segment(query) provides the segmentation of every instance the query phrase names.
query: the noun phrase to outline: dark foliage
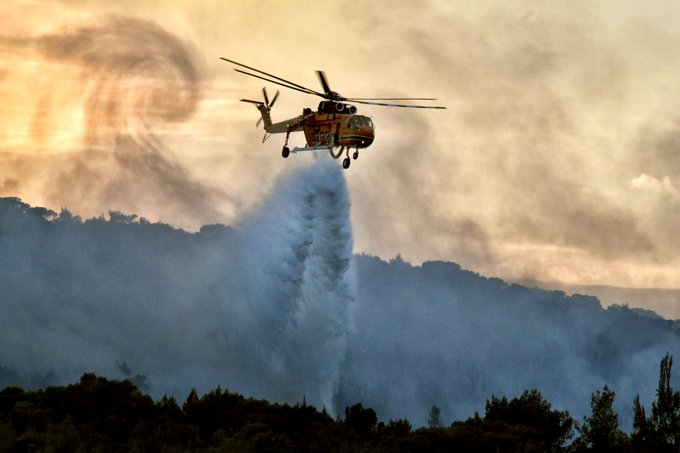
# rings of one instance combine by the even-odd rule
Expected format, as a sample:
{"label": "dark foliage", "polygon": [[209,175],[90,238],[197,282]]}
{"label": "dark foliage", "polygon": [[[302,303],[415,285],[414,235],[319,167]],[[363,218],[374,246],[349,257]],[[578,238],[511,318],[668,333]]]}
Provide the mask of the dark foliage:
{"label": "dark foliage", "polygon": [[379,424],[376,412],[359,404],[346,407],[344,419],[335,420],[325,413],[305,404],[295,406],[274,404],[241,396],[218,388],[201,396],[192,390],[181,408],[173,398],[164,397],[157,402],[140,392],[131,381],[114,381],[86,373],[77,384],[34,391],[10,387],[0,392],[0,451],[46,450],[51,451],[187,451],[201,450],[259,452],[334,451],[461,451],[556,451],[562,448],[571,431],[571,418],[564,412],[553,411],[537,391],[526,392],[521,396],[511,400],[493,398],[488,404],[485,418],[476,416],[464,422],[455,422],[451,427],[420,429],[414,432],[408,420],[395,420]]}
{"label": "dark foliage", "polygon": [[[345,418],[335,419],[305,403],[289,406],[248,398],[218,388],[201,396],[193,389],[181,407],[174,398],[165,396],[156,402],[143,394],[132,381],[114,381],[87,373],[77,384],[34,391],[9,386],[0,392],[0,451],[147,451],[340,452],[369,451],[373,452],[450,451],[483,452],[677,451],[677,440],[680,436],[678,401],[680,397],[669,385],[673,359],[668,355],[661,360],[659,387],[656,401],[652,403],[652,416],[648,418],[637,397],[634,404],[635,428],[631,439],[620,430],[617,417],[612,408],[615,394],[606,386],[592,395],[591,404],[592,414],[576,427],[579,436],[569,445],[575,423],[567,412],[553,409],[548,401],[535,389],[512,399],[492,397],[486,404],[484,418],[476,414],[467,420],[453,422],[450,427],[429,427],[413,431],[409,420],[393,420],[388,423],[379,422],[375,411],[359,403],[345,408]],[[439,416],[438,410],[432,410],[429,417]]]}
{"label": "dark foliage", "polygon": [[612,409],[615,393],[605,385],[602,391],[598,391],[593,394],[591,398],[591,403],[592,415],[589,417],[584,417],[584,423],[576,428],[580,434],[573,444],[573,450],[577,452],[589,451],[606,452],[613,452],[624,451],[629,448],[629,442],[628,438],[619,428],[618,416]]}
{"label": "dark foliage", "polygon": [[537,390],[530,390],[511,400],[493,397],[486,404],[485,418],[476,416],[463,422],[454,422],[447,435],[451,438],[450,446],[463,451],[559,451],[564,448],[567,440],[571,437],[573,420],[567,412],[553,410],[550,405]]}
{"label": "dark foliage", "polygon": [[680,452],[680,392],[674,391],[670,384],[672,367],[672,356],[667,354],[660,362],[660,374],[656,399],[652,404],[652,413],[650,417],[646,417],[646,412],[637,395],[634,401],[634,430],[632,434],[633,445],[640,451],[659,452]]}
{"label": "dark foliage", "polygon": [[433,405],[428,415],[428,426],[431,428],[436,428],[441,427],[441,411],[439,407],[435,405]]}

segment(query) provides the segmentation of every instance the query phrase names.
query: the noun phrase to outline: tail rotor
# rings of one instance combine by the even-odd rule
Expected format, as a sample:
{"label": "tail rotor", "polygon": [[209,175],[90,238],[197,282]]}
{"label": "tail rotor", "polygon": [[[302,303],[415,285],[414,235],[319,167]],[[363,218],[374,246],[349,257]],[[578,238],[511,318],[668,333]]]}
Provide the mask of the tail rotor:
{"label": "tail rotor", "polygon": [[[263,87],[262,91],[264,99],[264,108],[268,111],[266,112],[270,112],[275,103],[278,98],[280,93],[278,89],[270,103],[269,98],[265,87]],[[256,123],[256,127],[259,127],[260,124],[263,120],[262,116]],[[255,103],[262,104],[261,102],[249,101]]]}

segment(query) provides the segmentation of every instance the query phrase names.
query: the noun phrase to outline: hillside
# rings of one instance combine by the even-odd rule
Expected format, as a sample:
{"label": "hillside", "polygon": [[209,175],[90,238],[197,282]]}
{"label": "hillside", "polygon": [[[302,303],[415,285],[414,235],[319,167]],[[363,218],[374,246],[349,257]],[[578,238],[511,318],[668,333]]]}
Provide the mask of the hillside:
{"label": "hillside", "polygon": [[358,401],[375,410],[383,420],[409,419],[414,426],[425,425],[430,407],[439,405],[445,424],[484,410],[484,401],[492,395],[516,395],[535,387],[559,410],[568,410],[577,420],[589,412],[590,394],[606,384],[616,393],[615,409],[619,412],[624,429],[630,430],[632,398],[639,392],[643,405],[652,402],[657,380],[656,364],[666,352],[679,356],[678,323],[616,305],[604,310],[596,298],[523,287],[461,269],[456,263],[428,262],[416,267],[397,258],[387,262],[375,257],[351,254],[351,230],[348,226],[348,200],[331,168],[326,175],[308,174],[304,182],[234,227],[212,225],[193,234],[117,212],[85,221],[64,210],[60,214],[10,198],[0,199],[0,361],[0,386],[36,388],[73,382],[83,373],[92,372],[111,378],[127,378],[157,398],[166,393],[184,399],[192,387],[203,393],[219,385],[242,394],[281,403],[307,402],[334,415]]}

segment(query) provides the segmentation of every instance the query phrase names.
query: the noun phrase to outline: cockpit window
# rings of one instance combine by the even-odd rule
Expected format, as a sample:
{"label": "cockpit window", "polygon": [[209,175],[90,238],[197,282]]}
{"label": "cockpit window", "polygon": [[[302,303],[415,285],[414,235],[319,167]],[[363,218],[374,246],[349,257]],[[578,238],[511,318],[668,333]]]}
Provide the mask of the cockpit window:
{"label": "cockpit window", "polygon": [[362,116],[353,116],[347,119],[347,124],[348,126],[356,128],[365,126],[373,129],[374,127],[372,120],[370,118]]}

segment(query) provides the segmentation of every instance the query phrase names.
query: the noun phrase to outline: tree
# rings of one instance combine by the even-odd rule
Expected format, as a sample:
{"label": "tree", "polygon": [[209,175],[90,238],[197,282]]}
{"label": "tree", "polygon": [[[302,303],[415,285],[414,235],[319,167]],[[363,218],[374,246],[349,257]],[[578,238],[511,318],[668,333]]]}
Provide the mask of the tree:
{"label": "tree", "polygon": [[392,433],[397,436],[402,437],[408,436],[411,433],[412,429],[411,423],[406,419],[399,419],[397,420],[390,420],[389,424],[387,425],[386,430]]}
{"label": "tree", "polygon": [[433,405],[429,413],[428,418],[428,426],[431,428],[438,428],[442,426],[440,415],[441,415],[441,411],[439,407],[435,405]]}
{"label": "tree", "polygon": [[636,451],[643,451],[645,445],[649,445],[652,441],[653,437],[653,429],[651,423],[647,417],[645,409],[640,403],[639,394],[635,396],[633,408],[634,412],[633,427],[633,431],[631,435],[633,445]]}
{"label": "tree", "polygon": [[346,407],[345,412],[346,417],[345,422],[354,432],[363,437],[366,436],[376,430],[377,424],[377,414],[372,408],[364,408],[362,404],[359,403],[352,406]]}
{"label": "tree", "polygon": [[577,451],[597,451],[601,452],[616,451],[620,451],[626,442],[626,436],[619,428],[618,416],[612,409],[615,393],[605,385],[602,392],[597,391],[591,395],[591,407],[592,413],[590,417],[584,417],[584,423],[576,429],[582,434],[574,441],[574,446]]}
{"label": "tree", "polygon": [[647,417],[644,407],[640,403],[638,394],[634,401],[634,421],[633,442],[635,446],[642,450],[659,451],[677,451],[680,446],[680,392],[673,391],[670,383],[672,367],[672,356],[666,353],[660,364],[660,375],[656,401],[652,402],[652,412],[651,417]]}
{"label": "tree", "polygon": [[660,371],[659,386],[657,390],[657,401],[652,403],[652,422],[657,432],[659,438],[662,442],[676,446],[680,446],[680,393],[674,392],[670,384],[672,364],[672,356],[668,354],[662,359],[660,366]]}
{"label": "tree", "polygon": [[125,214],[121,212],[109,210],[110,221],[114,223],[130,224],[133,223],[137,216],[136,214]]}
{"label": "tree", "polygon": [[509,401],[504,397],[500,399],[494,397],[486,403],[486,412],[484,420],[484,424],[495,423],[505,425],[508,431],[525,431],[528,437],[532,438],[536,448],[551,451],[561,448],[572,435],[574,421],[567,411],[553,410],[549,402],[545,400],[538,390],[533,389],[529,391],[524,391],[522,395]]}

